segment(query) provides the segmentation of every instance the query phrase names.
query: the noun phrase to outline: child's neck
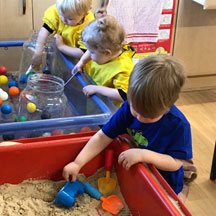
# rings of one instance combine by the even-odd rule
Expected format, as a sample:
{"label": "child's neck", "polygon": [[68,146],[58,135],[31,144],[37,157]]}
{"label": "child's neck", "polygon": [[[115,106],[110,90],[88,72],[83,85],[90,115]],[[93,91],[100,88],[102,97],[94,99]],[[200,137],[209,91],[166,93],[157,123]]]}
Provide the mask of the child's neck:
{"label": "child's neck", "polygon": [[110,57],[112,58],[108,59],[110,60],[106,62],[109,62],[116,58],[122,54],[122,50],[120,50],[120,51]]}

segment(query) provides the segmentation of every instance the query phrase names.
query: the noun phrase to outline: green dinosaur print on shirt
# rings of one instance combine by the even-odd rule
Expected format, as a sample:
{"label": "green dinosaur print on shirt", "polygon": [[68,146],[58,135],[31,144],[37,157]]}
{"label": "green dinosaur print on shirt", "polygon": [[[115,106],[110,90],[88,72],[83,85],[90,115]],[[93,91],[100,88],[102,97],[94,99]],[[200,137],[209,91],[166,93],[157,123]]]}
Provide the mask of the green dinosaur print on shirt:
{"label": "green dinosaur print on shirt", "polygon": [[141,131],[139,132],[134,129],[131,129],[127,128],[127,130],[128,134],[132,137],[137,146],[142,145],[146,146],[147,148],[148,144],[148,140],[143,136],[142,137],[142,133]]}

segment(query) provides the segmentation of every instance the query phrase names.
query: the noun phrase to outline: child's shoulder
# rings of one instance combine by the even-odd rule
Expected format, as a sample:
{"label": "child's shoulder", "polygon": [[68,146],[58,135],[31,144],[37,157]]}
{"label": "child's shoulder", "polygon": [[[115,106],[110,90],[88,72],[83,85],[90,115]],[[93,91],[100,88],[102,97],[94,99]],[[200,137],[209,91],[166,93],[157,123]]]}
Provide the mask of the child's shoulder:
{"label": "child's shoulder", "polygon": [[94,15],[90,10],[87,15],[85,17],[84,22],[89,22],[95,19]]}
{"label": "child's shoulder", "polygon": [[57,4],[54,4],[50,6],[46,9],[46,12],[51,12],[49,11],[57,12],[56,5]]}
{"label": "child's shoulder", "polygon": [[127,44],[123,47],[123,50],[121,54],[112,61],[111,60],[111,64],[116,65],[116,67],[123,68],[121,67],[125,68],[126,66],[126,68],[130,67],[131,71],[133,69],[134,65],[133,58],[132,60],[134,53],[135,55],[135,52],[131,46]]}
{"label": "child's shoulder", "polygon": [[55,16],[59,17],[59,14],[56,8],[56,4],[54,4],[52,5],[46,9],[45,14],[44,12],[44,17],[48,19],[51,19],[53,17],[57,17]]}
{"label": "child's shoulder", "polygon": [[170,110],[167,115],[169,119],[173,122],[175,122],[185,124],[189,124],[188,120],[187,119],[183,113],[174,105],[172,105],[170,109]]}

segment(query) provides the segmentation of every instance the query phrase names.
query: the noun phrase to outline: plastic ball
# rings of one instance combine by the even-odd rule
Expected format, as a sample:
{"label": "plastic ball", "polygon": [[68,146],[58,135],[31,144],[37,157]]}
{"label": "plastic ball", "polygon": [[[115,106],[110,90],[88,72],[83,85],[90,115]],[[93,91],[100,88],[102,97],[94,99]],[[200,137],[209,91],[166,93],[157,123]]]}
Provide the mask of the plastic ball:
{"label": "plastic ball", "polygon": [[32,93],[25,93],[27,94],[23,94],[23,98],[27,101],[32,101],[34,98],[35,97],[30,94]]}
{"label": "plastic ball", "polygon": [[12,80],[8,82],[8,86],[9,88],[13,86],[14,86],[18,87],[18,83],[14,80]]}
{"label": "plastic ball", "polygon": [[0,66],[0,75],[4,75],[8,72],[7,71],[6,67],[2,66]]}
{"label": "plastic ball", "polygon": [[0,105],[1,105],[3,100],[2,99],[0,96]]}
{"label": "plastic ball", "polygon": [[28,137],[28,138],[32,138],[39,137],[41,136],[41,132],[33,132],[29,134]]}
{"label": "plastic ball", "polygon": [[19,83],[20,82],[22,84],[26,84],[28,79],[28,76],[24,74],[23,73],[20,77]]}
{"label": "plastic ball", "polygon": [[0,84],[7,84],[8,83],[8,79],[7,76],[3,75],[1,75],[0,78]]}
{"label": "plastic ball", "polygon": [[0,92],[0,96],[4,102],[5,101],[8,99],[8,93],[4,91],[2,91]]}
{"label": "plastic ball", "polygon": [[51,114],[47,111],[43,111],[41,115],[41,119],[50,119],[51,118]]}
{"label": "plastic ball", "polygon": [[43,74],[40,79],[39,82],[41,83],[45,83],[45,84],[49,82],[50,78],[49,75],[45,74]]}
{"label": "plastic ball", "polygon": [[82,127],[80,131],[81,132],[88,132],[92,131],[91,128],[86,126],[87,127]]}
{"label": "plastic ball", "polygon": [[8,104],[4,104],[1,108],[1,112],[4,114],[10,114],[12,111],[12,107]]}
{"label": "plastic ball", "polygon": [[48,66],[44,66],[42,69],[43,74],[51,74],[50,68]]}
{"label": "plastic ball", "polygon": [[5,141],[10,140],[14,140],[15,139],[15,135],[13,134],[6,134],[8,135],[3,135],[3,140]]}
{"label": "plastic ball", "polygon": [[9,88],[9,93],[11,96],[15,96],[19,94],[19,90],[18,87],[14,86],[13,86]]}
{"label": "plastic ball", "polygon": [[25,116],[21,116],[20,118],[20,122],[28,121],[27,120],[27,118]]}
{"label": "plastic ball", "polygon": [[63,133],[63,131],[59,129],[57,129],[52,131],[51,130],[51,134],[52,136],[57,135],[62,135]]}
{"label": "plastic ball", "polygon": [[14,122],[18,122],[18,116],[16,116],[14,120]]}
{"label": "plastic ball", "polygon": [[35,104],[30,102],[30,103],[27,104],[27,108],[28,112],[32,113],[36,111],[36,105]]}
{"label": "plastic ball", "polygon": [[42,138],[43,137],[51,136],[51,133],[50,132],[46,132],[42,134]]}
{"label": "plastic ball", "polygon": [[35,72],[30,72],[30,74],[29,72],[27,76],[29,76],[35,74]]}

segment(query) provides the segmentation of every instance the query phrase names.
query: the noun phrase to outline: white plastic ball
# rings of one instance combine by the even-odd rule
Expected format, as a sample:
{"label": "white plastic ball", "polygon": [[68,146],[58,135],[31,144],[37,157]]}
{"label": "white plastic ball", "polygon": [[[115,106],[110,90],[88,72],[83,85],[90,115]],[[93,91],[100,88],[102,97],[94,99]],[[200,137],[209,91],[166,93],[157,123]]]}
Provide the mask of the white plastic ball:
{"label": "white plastic ball", "polygon": [[4,91],[3,91],[1,93],[0,91],[0,96],[4,102],[5,101],[8,99],[8,93]]}

